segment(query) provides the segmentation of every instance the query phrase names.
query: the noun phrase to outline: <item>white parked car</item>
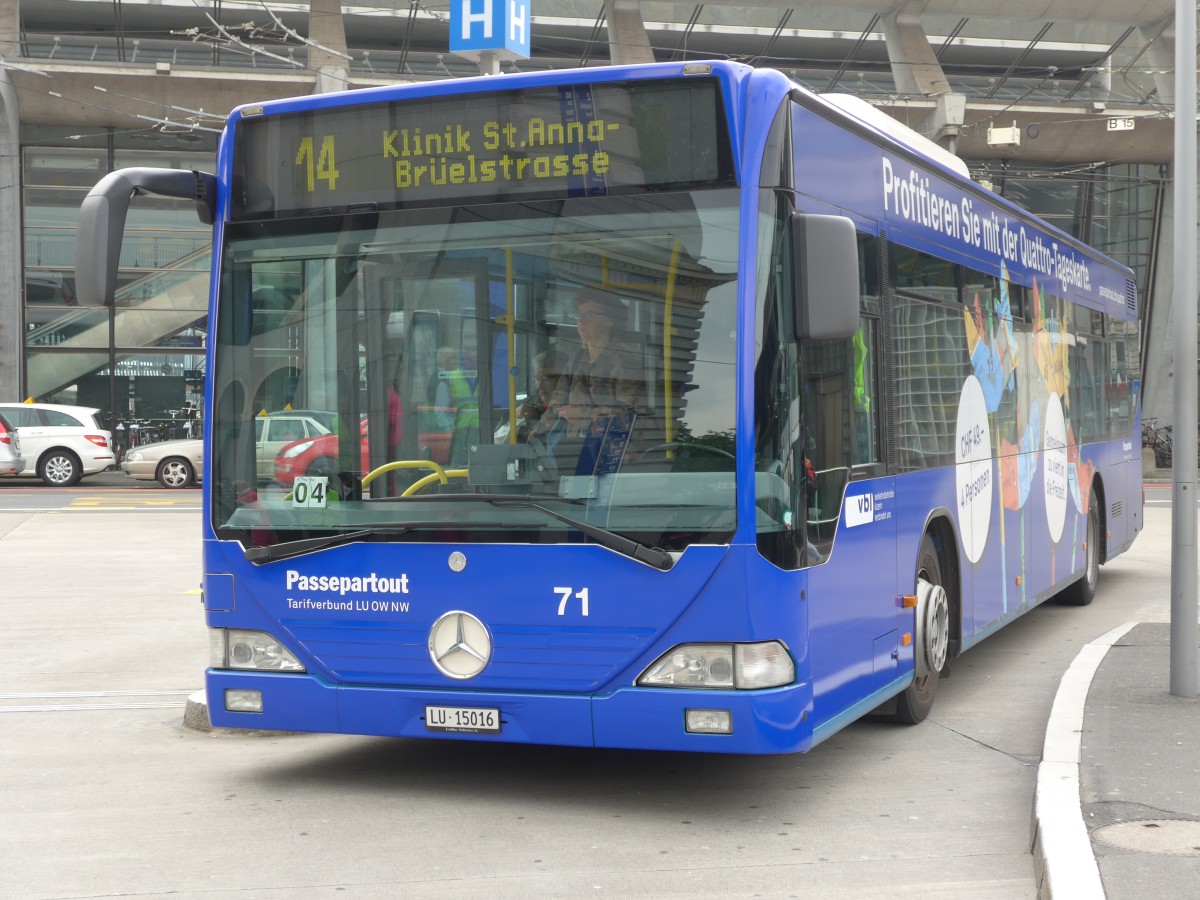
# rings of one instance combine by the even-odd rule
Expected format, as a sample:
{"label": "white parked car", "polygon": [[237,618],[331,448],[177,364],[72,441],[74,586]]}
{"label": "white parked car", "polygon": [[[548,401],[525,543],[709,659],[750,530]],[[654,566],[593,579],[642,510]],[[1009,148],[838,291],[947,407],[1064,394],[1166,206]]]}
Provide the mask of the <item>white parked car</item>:
{"label": "white parked car", "polygon": [[120,467],[125,474],[140,480],[156,480],[162,487],[170,489],[187,488],[202,479],[203,443],[199,438],[168,441],[143,445],[132,449],[124,455]]}
{"label": "white parked car", "polygon": [[83,477],[105,471],[114,461],[111,433],[101,425],[96,408],[44,403],[10,403],[0,403],[0,411],[19,432],[22,454],[27,462],[23,476],[37,476],[50,486],[73,486]]}

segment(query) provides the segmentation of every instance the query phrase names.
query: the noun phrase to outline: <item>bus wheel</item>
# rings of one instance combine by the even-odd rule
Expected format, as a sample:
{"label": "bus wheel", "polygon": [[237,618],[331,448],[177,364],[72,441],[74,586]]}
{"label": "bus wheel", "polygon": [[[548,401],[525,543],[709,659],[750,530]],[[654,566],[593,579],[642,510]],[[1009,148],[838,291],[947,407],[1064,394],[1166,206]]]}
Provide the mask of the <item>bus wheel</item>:
{"label": "bus wheel", "polygon": [[950,599],[945,587],[940,563],[935,544],[927,533],[922,539],[917,570],[917,602],[914,642],[915,664],[915,677],[913,682],[897,699],[895,720],[905,724],[915,724],[924,720],[931,711],[942,671],[947,659],[950,635]]}
{"label": "bus wheel", "polygon": [[1083,577],[1066,588],[1060,595],[1059,600],[1065,604],[1082,606],[1090,604],[1094,598],[1099,575],[1101,543],[1100,513],[1096,493],[1092,490],[1089,496],[1089,503],[1085,534],[1085,567]]}

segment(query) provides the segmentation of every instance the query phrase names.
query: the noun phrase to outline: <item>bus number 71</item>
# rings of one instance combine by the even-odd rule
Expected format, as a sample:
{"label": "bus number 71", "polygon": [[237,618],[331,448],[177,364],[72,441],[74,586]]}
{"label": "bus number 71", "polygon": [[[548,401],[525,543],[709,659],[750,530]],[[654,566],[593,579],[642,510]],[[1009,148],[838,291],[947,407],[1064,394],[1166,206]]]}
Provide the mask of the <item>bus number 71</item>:
{"label": "bus number 71", "polygon": [[566,607],[572,595],[581,601],[581,608],[582,616],[586,617],[589,616],[589,603],[588,588],[585,587],[576,592],[572,587],[556,587],[553,589],[560,597],[557,615],[563,617],[566,613]]}

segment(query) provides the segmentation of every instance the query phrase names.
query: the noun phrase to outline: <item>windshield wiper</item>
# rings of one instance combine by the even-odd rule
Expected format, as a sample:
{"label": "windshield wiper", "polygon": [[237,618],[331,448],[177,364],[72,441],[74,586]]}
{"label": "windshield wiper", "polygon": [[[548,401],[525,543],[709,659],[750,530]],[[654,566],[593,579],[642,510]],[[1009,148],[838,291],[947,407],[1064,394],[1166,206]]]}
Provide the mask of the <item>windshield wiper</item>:
{"label": "windshield wiper", "polygon": [[503,522],[479,522],[457,523],[440,520],[406,522],[402,525],[384,523],[379,526],[317,537],[300,539],[267,546],[247,548],[244,553],[245,559],[255,563],[268,562],[296,556],[365,539],[398,536],[417,529],[428,528],[452,528],[473,527],[502,528]]}
{"label": "windshield wiper", "polygon": [[[326,548],[353,542],[379,532],[365,529],[319,537],[302,539],[266,546],[249,547],[244,551],[245,560],[252,562],[265,562],[287,558]],[[402,533],[408,529],[393,530],[393,533]]]}
{"label": "windshield wiper", "polygon": [[[558,512],[530,498],[518,497],[497,497],[480,494],[440,495],[437,502],[483,502],[498,507],[528,508],[561,522],[579,531],[605,547],[664,571],[672,568],[674,560],[667,551],[644,544],[620,534]],[[403,526],[390,525],[286,542],[264,547],[250,547],[245,550],[245,557],[249,562],[260,563],[283,559],[379,536],[396,536],[418,528],[475,527],[503,528],[503,523],[491,522],[449,523],[443,520],[407,523]]]}
{"label": "windshield wiper", "polygon": [[511,507],[532,509],[574,528],[603,546],[664,571],[669,570],[675,561],[667,551],[641,543],[618,533],[558,512],[529,497],[495,496],[480,494],[440,495],[438,501],[481,501],[497,507]]}

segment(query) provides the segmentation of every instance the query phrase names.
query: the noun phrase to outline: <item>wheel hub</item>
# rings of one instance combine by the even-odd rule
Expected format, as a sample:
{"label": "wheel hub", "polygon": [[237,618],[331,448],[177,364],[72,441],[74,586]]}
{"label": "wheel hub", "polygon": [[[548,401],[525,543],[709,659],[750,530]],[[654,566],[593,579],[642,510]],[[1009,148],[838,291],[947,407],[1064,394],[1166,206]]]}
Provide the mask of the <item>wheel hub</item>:
{"label": "wheel hub", "polygon": [[916,613],[916,667],[918,677],[941,672],[947,659],[949,640],[949,598],[944,588],[921,578],[917,586],[918,603]]}

